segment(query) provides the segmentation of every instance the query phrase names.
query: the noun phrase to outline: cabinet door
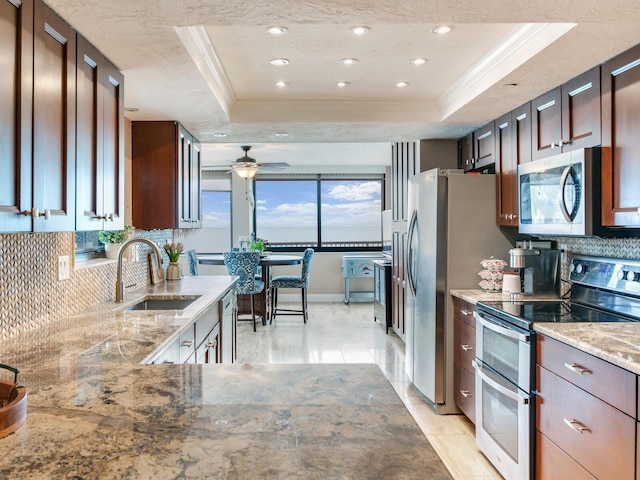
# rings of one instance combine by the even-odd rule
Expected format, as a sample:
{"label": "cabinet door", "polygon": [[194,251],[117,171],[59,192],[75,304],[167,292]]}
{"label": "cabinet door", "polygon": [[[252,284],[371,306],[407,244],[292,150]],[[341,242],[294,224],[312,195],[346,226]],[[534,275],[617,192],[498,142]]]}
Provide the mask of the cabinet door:
{"label": "cabinet door", "polygon": [[495,125],[495,147],[496,192],[497,198],[496,202],[497,210],[496,212],[497,216],[496,221],[497,225],[506,226],[517,226],[518,199],[517,190],[517,164],[514,145],[514,127],[511,112],[496,120]]}
{"label": "cabinet door", "polygon": [[24,0],[20,2],[0,0],[0,45],[2,45],[2,68],[0,68],[0,168],[2,172],[0,176],[0,232],[30,231],[32,227],[31,217],[19,213],[31,211],[32,190],[31,185],[32,172],[31,137],[33,34],[33,0]]}
{"label": "cabinet door", "polygon": [[603,147],[602,164],[602,221],[605,226],[640,226],[640,190],[638,186],[640,175],[640,137],[638,133],[640,129],[640,91],[640,45],[607,62],[602,67],[602,143]]}
{"label": "cabinet door", "polygon": [[459,168],[468,171],[473,169],[474,160],[473,151],[473,134],[469,134],[458,141],[458,164]]}
{"label": "cabinet door", "polygon": [[192,144],[192,149],[190,173],[190,190],[191,194],[190,201],[191,223],[190,228],[201,228],[201,145],[194,137]]}
{"label": "cabinet door", "polygon": [[180,125],[178,135],[178,172],[179,176],[178,183],[179,188],[178,197],[179,203],[178,207],[179,217],[179,228],[190,228],[191,210],[190,212],[191,200],[191,172],[190,168],[191,162],[193,137]]}
{"label": "cabinet door", "polygon": [[560,153],[560,149],[554,150],[562,137],[562,121],[561,86],[546,93],[531,102],[532,118],[532,159],[535,160],[547,157],[555,153]]}
{"label": "cabinet door", "polygon": [[77,74],[77,101],[76,212],[76,230],[120,229],[124,227],[124,123],[123,105],[124,99],[122,74],[82,37],[78,35]]}
{"label": "cabinet door", "polygon": [[33,231],[73,231],[75,226],[75,114],[76,34],[68,25],[42,2],[37,0],[34,9],[34,69],[33,120],[33,204],[40,212],[40,216],[33,219]]}
{"label": "cabinet door", "polygon": [[601,93],[600,84],[600,67],[596,67],[565,83],[562,88],[562,136],[560,140],[562,145],[562,151],[568,151],[586,147],[601,145],[601,124],[600,120],[601,114],[600,97]]}
{"label": "cabinet door", "polygon": [[100,82],[101,71],[103,59],[99,52],[82,37],[78,36],[77,41],[77,137],[76,179],[77,183],[76,198],[76,230],[102,230],[103,223],[101,215],[102,201],[98,194],[101,189],[98,185],[102,178],[103,162],[102,146],[103,142],[103,127],[102,108],[103,94]]}
{"label": "cabinet door", "polygon": [[473,156],[474,160],[473,165],[473,169],[480,169],[495,163],[495,147],[494,122],[490,122],[490,123],[479,129],[473,133]]}
{"label": "cabinet door", "polygon": [[124,198],[124,78],[121,72],[112,64],[105,59],[103,70],[103,78],[101,83],[103,88],[103,163],[102,194],[103,204],[102,213],[105,217],[104,228],[112,230],[124,228],[125,205]]}

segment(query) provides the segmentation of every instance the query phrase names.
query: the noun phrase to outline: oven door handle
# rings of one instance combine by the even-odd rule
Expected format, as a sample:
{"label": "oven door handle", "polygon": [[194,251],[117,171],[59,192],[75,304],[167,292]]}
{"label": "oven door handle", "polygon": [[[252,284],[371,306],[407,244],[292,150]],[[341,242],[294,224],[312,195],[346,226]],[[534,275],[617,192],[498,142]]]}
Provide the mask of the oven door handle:
{"label": "oven door handle", "polygon": [[530,341],[529,335],[522,334],[514,330],[507,328],[501,326],[485,319],[484,318],[481,313],[476,311],[474,315],[478,321],[482,324],[483,327],[493,331],[499,334],[519,341],[526,342]]}
{"label": "oven door handle", "polygon": [[476,372],[480,379],[499,392],[504,395],[517,402],[520,402],[525,405],[529,404],[529,400],[528,396],[520,392],[514,392],[508,389],[496,382],[490,378],[483,372],[483,368],[473,359],[472,364]]}

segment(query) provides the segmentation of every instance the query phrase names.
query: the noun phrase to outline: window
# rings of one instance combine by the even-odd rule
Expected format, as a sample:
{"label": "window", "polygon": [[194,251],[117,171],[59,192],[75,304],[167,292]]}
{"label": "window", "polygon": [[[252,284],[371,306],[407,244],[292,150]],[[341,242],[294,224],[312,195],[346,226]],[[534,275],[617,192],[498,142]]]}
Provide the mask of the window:
{"label": "window", "polygon": [[255,229],[257,237],[268,240],[269,248],[303,249],[307,247],[328,250],[377,250],[381,248],[381,218],[383,191],[383,178],[377,177],[363,179],[347,178],[327,178],[317,176],[313,178],[295,179],[257,178],[255,184]]}
{"label": "window", "polygon": [[211,253],[222,252],[231,250],[232,227],[231,222],[231,184],[229,175],[222,176],[216,172],[203,171],[201,199],[202,209],[202,228],[198,229],[179,231],[184,237],[180,238],[186,249],[194,249],[198,252]]}

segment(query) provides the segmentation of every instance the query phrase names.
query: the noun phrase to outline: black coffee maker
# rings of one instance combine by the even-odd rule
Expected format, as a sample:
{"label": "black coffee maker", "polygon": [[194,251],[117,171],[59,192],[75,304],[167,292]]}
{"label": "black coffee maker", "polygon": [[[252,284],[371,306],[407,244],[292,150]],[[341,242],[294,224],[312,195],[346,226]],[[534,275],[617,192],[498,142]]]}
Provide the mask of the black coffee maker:
{"label": "black coffee maker", "polygon": [[556,298],[560,298],[561,274],[560,262],[561,254],[560,250],[553,248],[553,243],[549,241],[518,241],[515,248],[509,249],[510,261],[510,266],[518,271],[521,279],[523,295]]}

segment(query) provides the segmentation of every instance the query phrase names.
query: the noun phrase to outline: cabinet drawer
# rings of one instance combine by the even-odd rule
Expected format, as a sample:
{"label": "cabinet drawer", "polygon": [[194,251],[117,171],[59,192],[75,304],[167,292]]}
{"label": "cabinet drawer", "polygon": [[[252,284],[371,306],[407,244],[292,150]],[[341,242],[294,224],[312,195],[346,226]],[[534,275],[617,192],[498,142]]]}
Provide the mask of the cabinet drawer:
{"label": "cabinet drawer", "polygon": [[464,368],[470,372],[474,371],[473,367],[471,363],[475,357],[475,345],[476,329],[469,325],[457,319],[454,322],[454,339],[455,361],[459,363],[462,368]]}
{"label": "cabinet drawer", "polygon": [[455,369],[455,379],[454,383],[455,393],[455,403],[470,420],[475,424],[475,374],[462,367],[457,361],[454,365]]}
{"label": "cabinet drawer", "polygon": [[470,325],[475,328],[475,319],[474,314],[476,307],[474,304],[467,302],[457,297],[453,297],[454,312],[453,314],[454,318],[459,320]]}
{"label": "cabinet drawer", "polygon": [[567,381],[542,367],[537,366],[536,399],[536,428],[595,476],[600,479],[612,479],[634,478],[635,466],[635,451],[636,421],[610,405],[584,391]]}
{"label": "cabinet drawer", "polygon": [[536,433],[536,480],[543,480],[568,479],[575,480],[595,480],[595,477],[592,475],[579,464],[545,436],[538,431]]}
{"label": "cabinet drawer", "polygon": [[636,415],[636,375],[623,369],[577,349],[550,338],[542,336],[537,336],[538,362],[543,367],[633,417]]}

